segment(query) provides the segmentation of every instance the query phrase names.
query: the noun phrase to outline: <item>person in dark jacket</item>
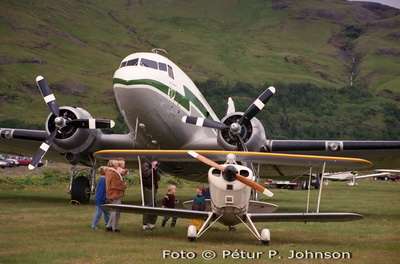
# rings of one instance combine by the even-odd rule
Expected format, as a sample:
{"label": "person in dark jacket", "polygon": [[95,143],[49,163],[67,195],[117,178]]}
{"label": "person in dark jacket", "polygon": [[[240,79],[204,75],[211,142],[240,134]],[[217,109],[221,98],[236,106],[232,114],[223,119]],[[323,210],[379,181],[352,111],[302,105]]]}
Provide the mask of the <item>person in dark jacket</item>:
{"label": "person in dark jacket", "polygon": [[[176,191],[176,186],[171,184],[167,188],[168,193],[165,195],[162,201],[162,208],[175,208],[175,206],[178,202],[176,199],[175,195]],[[170,217],[169,216],[165,216],[162,221],[162,227],[165,227],[166,222],[168,221]],[[173,227],[176,225],[177,217],[174,217],[172,218],[171,227]]]}
{"label": "person in dark jacket", "polygon": [[108,168],[107,166],[101,166],[98,171],[101,176],[100,178],[96,189],[95,200],[96,207],[95,212],[92,223],[92,229],[98,230],[98,224],[101,218],[101,217],[103,213],[106,226],[110,218],[110,214],[108,210],[103,210],[100,206],[106,203],[107,203],[106,192],[106,180],[105,175]]}
{"label": "person in dark jacket", "polygon": [[[158,186],[158,181],[161,179],[158,167],[159,162],[154,159],[149,163],[149,162],[142,164],[141,169],[143,189],[143,197],[145,206],[153,207],[157,207],[156,201]],[[144,231],[152,230],[156,230],[155,224],[157,220],[157,214],[152,214],[144,213],[142,221]]]}

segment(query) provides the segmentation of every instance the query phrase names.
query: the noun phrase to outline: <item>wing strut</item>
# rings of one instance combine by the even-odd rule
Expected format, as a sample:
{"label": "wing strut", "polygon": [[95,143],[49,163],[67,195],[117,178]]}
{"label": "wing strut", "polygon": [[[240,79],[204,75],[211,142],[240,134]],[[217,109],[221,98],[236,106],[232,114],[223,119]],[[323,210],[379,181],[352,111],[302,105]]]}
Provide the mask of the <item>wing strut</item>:
{"label": "wing strut", "polygon": [[197,239],[202,235],[213,225],[224,215],[222,214],[220,215],[210,224],[211,219],[216,215],[212,212],[209,212],[208,218],[206,220],[200,229],[196,236],[196,240]]}
{"label": "wing strut", "polygon": [[[322,191],[323,184],[320,184],[319,195],[318,197],[317,208],[316,212],[319,213],[320,203],[320,202]],[[324,162],[322,170],[322,173],[320,182],[323,183],[325,170],[326,162]]]}
{"label": "wing strut", "polygon": [[138,164],[140,180],[141,190],[142,206],[145,206],[144,197],[143,181],[142,176],[141,161],[139,154],[138,157]]}
{"label": "wing strut", "polygon": [[308,184],[308,189],[307,202],[306,213],[310,212],[309,211],[310,195],[311,184],[312,170],[312,166],[310,165],[309,177]]}
{"label": "wing strut", "polygon": [[[236,215],[237,217],[249,230],[258,240],[261,240],[261,236],[250,217],[249,214],[245,214],[247,222],[243,221],[243,219],[237,215]],[[247,224],[248,223],[250,224]]]}

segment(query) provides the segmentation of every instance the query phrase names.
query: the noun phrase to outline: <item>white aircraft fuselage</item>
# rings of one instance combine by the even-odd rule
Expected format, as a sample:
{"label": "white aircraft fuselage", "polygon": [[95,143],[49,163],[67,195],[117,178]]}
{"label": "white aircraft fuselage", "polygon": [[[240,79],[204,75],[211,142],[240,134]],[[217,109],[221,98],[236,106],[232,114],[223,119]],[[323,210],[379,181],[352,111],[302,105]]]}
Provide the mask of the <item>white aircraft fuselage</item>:
{"label": "white aircraft fuselage", "polygon": [[[120,110],[127,124],[136,137],[148,148],[153,149],[217,149],[217,135],[214,130],[187,125],[181,121],[182,117],[189,115],[202,117],[208,119],[220,121],[198,89],[188,76],[177,66],[171,61],[163,56],[153,53],[134,53],[123,59],[120,68],[116,70],[113,79],[115,97]],[[201,140],[201,146],[191,145],[185,145],[193,139]]]}

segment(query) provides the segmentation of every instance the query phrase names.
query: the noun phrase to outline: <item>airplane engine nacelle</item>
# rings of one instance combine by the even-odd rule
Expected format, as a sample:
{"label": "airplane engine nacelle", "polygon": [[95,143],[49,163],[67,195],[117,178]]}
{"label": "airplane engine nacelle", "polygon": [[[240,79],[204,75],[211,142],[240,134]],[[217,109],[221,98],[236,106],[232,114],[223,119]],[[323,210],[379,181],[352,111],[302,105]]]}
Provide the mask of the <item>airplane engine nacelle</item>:
{"label": "airplane engine nacelle", "polygon": [[[98,129],[86,129],[78,128],[68,125],[60,129],[59,133],[57,133],[56,137],[52,145],[55,149],[61,153],[67,154],[66,156],[68,161],[72,163],[77,163],[78,158],[80,153],[84,152],[90,148],[93,145],[97,138],[101,136],[101,131]],[[78,107],[64,106],[60,108],[60,115],[70,120],[79,119],[92,119],[93,117],[85,110]],[[49,134],[56,129],[55,122],[55,116],[51,113],[46,120],[46,130]]]}
{"label": "airplane engine nacelle", "polygon": [[[210,196],[212,197],[213,205],[221,210],[221,208],[231,208],[227,210],[234,210],[231,212],[239,213],[248,208],[248,202],[251,192],[251,188],[237,180],[234,176],[228,174],[220,171],[214,168],[211,168],[208,173],[208,178],[210,186]],[[230,166],[235,168],[235,171],[250,180],[254,181],[254,176],[251,170],[245,166],[224,164],[224,167]]]}
{"label": "airplane engine nacelle", "polygon": [[[244,143],[249,151],[259,151],[264,145],[266,141],[265,130],[262,124],[258,119],[254,117],[250,121],[246,120],[243,123],[241,127],[240,137],[242,138]],[[218,135],[218,144],[225,150],[237,150],[237,145],[239,140],[237,135],[233,134],[229,128],[225,129],[219,130]],[[243,115],[243,113],[236,112],[230,115],[224,117],[221,122],[228,126],[230,126],[235,123],[237,124]]]}

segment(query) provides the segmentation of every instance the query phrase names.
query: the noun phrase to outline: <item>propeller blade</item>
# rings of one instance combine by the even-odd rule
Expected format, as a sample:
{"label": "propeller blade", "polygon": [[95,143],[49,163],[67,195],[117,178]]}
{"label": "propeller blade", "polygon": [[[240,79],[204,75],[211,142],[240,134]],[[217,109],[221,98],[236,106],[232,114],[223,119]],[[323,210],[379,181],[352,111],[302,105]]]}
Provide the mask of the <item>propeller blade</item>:
{"label": "propeller blade", "polygon": [[42,76],[38,76],[36,79],[37,84],[42,95],[46,103],[50,109],[54,116],[55,115],[57,118],[59,115],[59,107],[57,103],[56,99],[46,82],[44,78]]}
{"label": "propeller blade", "polygon": [[210,166],[211,167],[215,168],[223,172],[225,171],[225,167],[197,153],[193,151],[188,151],[188,154],[202,162]]}
{"label": "propeller blade", "polygon": [[239,174],[236,174],[236,179],[246,185],[262,193],[267,196],[272,197],[274,194],[270,191],[259,184]]}
{"label": "propeller blade", "polygon": [[[270,197],[272,197],[274,194],[259,184],[239,174],[236,174],[236,179],[246,185]],[[188,151],[189,155],[210,166],[223,172],[225,171],[225,167],[193,151]]]}
{"label": "propeller blade", "polygon": [[273,86],[271,86],[265,90],[253,103],[246,111],[242,117],[239,122],[240,125],[242,125],[245,119],[250,120],[262,110],[265,105],[274,94],[276,90]]}
{"label": "propeller blade", "polygon": [[58,130],[56,129],[49,135],[41,145],[39,149],[36,153],[28,166],[29,170],[33,170],[37,165],[42,158],[47,152],[53,142]]}
{"label": "propeller blade", "polygon": [[112,128],[115,126],[115,122],[113,120],[101,119],[75,119],[73,120],[67,121],[67,124],[77,128],[100,129],[98,128]]}
{"label": "propeller blade", "polygon": [[191,124],[202,127],[206,127],[218,129],[225,129],[230,127],[220,122],[206,119],[200,117],[184,116],[182,118],[182,122],[184,123]]}

